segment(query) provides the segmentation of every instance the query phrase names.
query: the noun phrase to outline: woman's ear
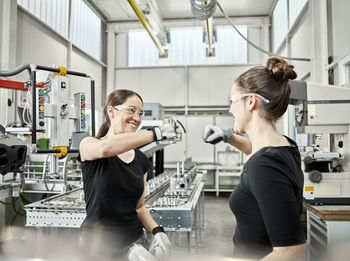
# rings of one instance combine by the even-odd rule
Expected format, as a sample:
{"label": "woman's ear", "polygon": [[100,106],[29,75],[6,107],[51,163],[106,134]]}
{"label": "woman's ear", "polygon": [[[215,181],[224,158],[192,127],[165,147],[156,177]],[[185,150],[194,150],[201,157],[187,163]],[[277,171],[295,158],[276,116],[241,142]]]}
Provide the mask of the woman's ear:
{"label": "woman's ear", "polygon": [[115,109],[111,106],[108,106],[107,111],[107,113],[110,118],[114,118],[115,115],[114,114]]}
{"label": "woman's ear", "polygon": [[257,99],[255,95],[249,95],[247,101],[248,110],[251,111],[254,109],[255,109],[255,108],[257,104]]}

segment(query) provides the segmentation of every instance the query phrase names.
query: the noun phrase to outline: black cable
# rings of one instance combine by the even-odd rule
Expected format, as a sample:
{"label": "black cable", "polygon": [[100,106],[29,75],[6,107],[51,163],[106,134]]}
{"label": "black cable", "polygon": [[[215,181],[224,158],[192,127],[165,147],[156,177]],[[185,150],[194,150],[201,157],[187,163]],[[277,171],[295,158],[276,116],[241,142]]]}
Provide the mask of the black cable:
{"label": "black cable", "polygon": [[177,121],[180,125],[184,131],[185,135],[186,134],[186,130],[182,123],[178,120]]}

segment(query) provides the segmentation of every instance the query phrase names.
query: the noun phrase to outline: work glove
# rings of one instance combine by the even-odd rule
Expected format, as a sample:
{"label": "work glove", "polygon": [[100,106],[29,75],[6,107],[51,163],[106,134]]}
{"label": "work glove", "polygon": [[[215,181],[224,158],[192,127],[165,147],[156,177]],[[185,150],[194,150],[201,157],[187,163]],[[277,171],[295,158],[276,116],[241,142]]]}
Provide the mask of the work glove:
{"label": "work glove", "polygon": [[160,127],[163,137],[163,139],[171,140],[175,138],[176,138],[176,134],[175,131],[174,126],[168,123],[165,124],[161,126]]}
{"label": "work glove", "polygon": [[151,245],[149,249],[149,252],[155,256],[156,258],[161,259],[169,255],[170,248],[171,244],[166,234],[165,233],[163,228],[159,226],[154,229],[153,229],[152,233],[154,236]]}
{"label": "work glove", "polygon": [[208,143],[215,144],[221,141],[223,141],[227,143],[231,141],[234,133],[232,128],[228,129],[222,129],[216,126],[210,125],[206,125],[203,131],[203,138],[204,142]]}
{"label": "work glove", "polygon": [[155,141],[159,141],[163,140],[163,135],[161,130],[158,126],[154,126],[156,127],[153,127],[147,130],[151,130],[153,133],[154,142]]}
{"label": "work glove", "polygon": [[138,244],[134,244],[129,250],[127,255],[128,261],[157,261],[157,258],[154,256],[143,247],[142,245]]}

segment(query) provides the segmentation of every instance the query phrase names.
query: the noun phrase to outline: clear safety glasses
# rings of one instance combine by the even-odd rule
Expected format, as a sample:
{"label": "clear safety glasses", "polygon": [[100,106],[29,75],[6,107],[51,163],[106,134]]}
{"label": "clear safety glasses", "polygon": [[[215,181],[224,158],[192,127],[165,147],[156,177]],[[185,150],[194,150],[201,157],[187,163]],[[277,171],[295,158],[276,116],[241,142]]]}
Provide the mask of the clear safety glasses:
{"label": "clear safety glasses", "polygon": [[250,95],[254,95],[260,98],[263,102],[268,103],[269,103],[269,100],[262,96],[256,93],[241,93],[239,94],[235,94],[231,96],[230,95],[229,104],[230,105],[234,103],[240,99],[244,97],[248,97]]}
{"label": "clear safety glasses", "polygon": [[143,110],[141,110],[135,106],[119,105],[113,107],[117,110],[126,110],[129,114],[133,115],[137,114],[141,119],[144,115],[145,114]]}

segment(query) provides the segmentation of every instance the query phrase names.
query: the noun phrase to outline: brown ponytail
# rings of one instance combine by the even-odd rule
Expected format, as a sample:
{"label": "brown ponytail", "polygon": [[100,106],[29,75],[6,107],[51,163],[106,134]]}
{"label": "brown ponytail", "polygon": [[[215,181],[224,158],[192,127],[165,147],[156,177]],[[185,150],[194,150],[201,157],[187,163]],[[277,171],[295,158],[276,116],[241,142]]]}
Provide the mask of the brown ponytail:
{"label": "brown ponytail", "polygon": [[108,132],[111,124],[110,119],[108,113],[108,107],[110,106],[114,107],[114,106],[123,104],[130,96],[136,95],[141,101],[143,104],[143,101],[140,95],[133,91],[124,89],[119,89],[121,90],[116,90],[110,93],[106,99],[106,100],[103,112],[104,112],[105,120],[101,126],[96,137],[99,138],[104,137]]}

